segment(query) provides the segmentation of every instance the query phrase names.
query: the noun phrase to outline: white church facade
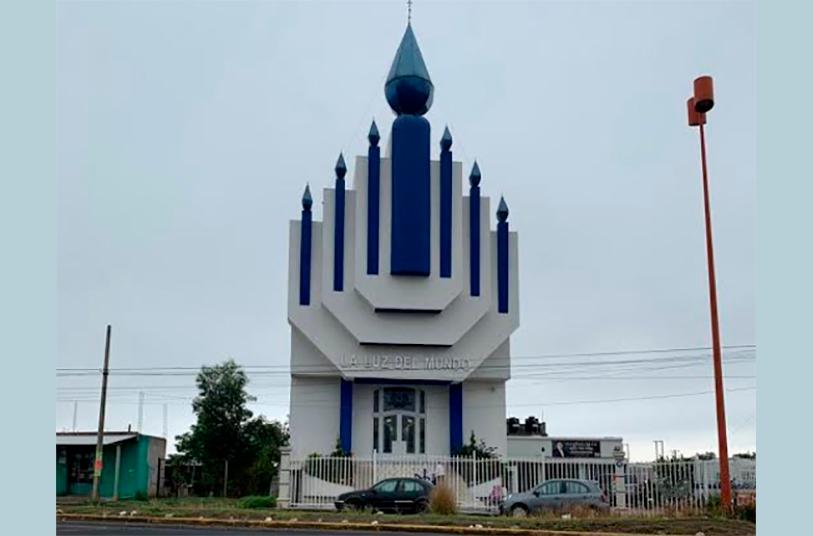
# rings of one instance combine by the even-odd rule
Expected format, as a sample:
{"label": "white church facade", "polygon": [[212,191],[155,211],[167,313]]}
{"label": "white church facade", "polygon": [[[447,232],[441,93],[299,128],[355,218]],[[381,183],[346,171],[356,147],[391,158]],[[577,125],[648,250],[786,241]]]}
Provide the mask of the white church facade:
{"label": "white church facade", "polygon": [[[296,458],[339,451],[361,455],[449,455],[457,453],[472,434],[503,455],[507,453],[505,385],[510,376],[510,336],[519,327],[518,235],[509,229],[507,204],[482,195],[479,165],[454,161],[452,136],[448,129],[433,128],[424,116],[433,102],[434,89],[411,27],[407,27],[385,85],[385,96],[396,117],[385,141],[372,123],[367,154],[355,157],[348,167],[341,154],[335,168],[335,185],[322,191],[322,221],[313,220],[311,193],[307,187],[303,196],[301,219],[290,222],[289,239],[288,318],[291,328],[291,390],[290,409],[291,455]],[[354,187],[348,187],[348,170]]]}

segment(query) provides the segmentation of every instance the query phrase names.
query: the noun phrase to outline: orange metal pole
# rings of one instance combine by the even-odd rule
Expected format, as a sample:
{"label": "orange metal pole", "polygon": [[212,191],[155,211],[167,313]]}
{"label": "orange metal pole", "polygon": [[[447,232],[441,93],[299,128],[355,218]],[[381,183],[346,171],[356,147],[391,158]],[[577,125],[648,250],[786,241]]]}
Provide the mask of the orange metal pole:
{"label": "orange metal pole", "polygon": [[700,124],[701,159],[702,163],[706,239],[709,285],[709,292],[712,336],[713,358],[719,455],[720,475],[721,503],[726,512],[730,512],[732,505],[732,500],[729,465],[726,424],[721,349],[718,315],[715,269],[713,251],[708,178],[705,142],[704,125]]}

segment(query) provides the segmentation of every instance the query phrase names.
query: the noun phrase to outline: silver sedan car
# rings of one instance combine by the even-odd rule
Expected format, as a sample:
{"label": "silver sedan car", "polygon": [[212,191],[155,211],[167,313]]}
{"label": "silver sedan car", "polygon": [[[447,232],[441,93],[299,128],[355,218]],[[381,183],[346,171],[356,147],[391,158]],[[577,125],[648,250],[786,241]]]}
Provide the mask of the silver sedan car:
{"label": "silver sedan car", "polygon": [[604,513],[608,513],[610,508],[607,495],[602,491],[597,482],[585,480],[567,479],[556,479],[547,481],[527,492],[509,495],[500,507],[501,513],[517,517],[524,517],[531,513],[543,511],[566,511],[571,508],[582,507]]}

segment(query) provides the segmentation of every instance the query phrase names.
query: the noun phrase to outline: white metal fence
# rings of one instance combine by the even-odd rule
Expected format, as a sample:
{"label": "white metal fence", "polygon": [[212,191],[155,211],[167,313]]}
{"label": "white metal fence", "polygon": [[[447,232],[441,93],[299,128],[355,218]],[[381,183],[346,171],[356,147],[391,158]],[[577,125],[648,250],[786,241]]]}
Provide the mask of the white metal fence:
{"label": "white metal fence", "polygon": [[[628,463],[605,459],[581,460],[530,458],[495,458],[373,455],[367,458],[351,457],[311,457],[293,460],[283,455],[279,503],[283,507],[310,509],[334,508],[334,499],[343,492],[368,488],[382,479],[394,477],[417,477],[435,483],[442,480],[452,487],[456,494],[459,510],[466,512],[496,512],[500,503],[508,494],[527,492],[549,479],[570,478],[596,481],[607,496],[611,506],[622,511],[641,514],[660,514],[674,512],[696,513],[703,510],[711,497],[719,494],[719,473],[717,460],[668,460],[646,463]],[[732,483],[735,489],[756,489],[755,461],[734,459]]]}

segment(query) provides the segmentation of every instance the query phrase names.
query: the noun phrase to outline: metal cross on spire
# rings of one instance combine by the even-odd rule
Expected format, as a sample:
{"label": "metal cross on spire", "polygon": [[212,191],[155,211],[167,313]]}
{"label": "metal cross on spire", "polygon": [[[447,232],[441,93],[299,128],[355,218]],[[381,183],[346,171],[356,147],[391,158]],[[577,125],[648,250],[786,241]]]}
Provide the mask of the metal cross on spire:
{"label": "metal cross on spire", "polygon": [[407,0],[408,12],[408,24],[411,24],[412,3],[412,0]]}

